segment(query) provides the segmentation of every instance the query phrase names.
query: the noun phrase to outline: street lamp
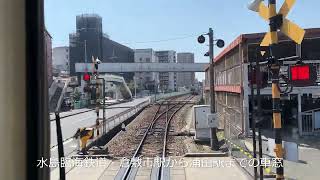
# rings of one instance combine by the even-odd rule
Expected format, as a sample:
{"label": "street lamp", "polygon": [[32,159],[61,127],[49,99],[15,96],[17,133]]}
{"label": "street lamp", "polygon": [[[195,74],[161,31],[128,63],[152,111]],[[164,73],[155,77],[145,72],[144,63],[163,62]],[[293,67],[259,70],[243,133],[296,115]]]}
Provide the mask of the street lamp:
{"label": "street lamp", "polygon": [[[205,36],[203,35],[208,35],[209,37],[209,52],[206,53],[205,56],[209,56],[210,60],[209,59],[210,65],[210,69],[209,67],[210,75],[210,95],[211,113],[211,117],[215,118],[215,111],[216,113],[215,106],[215,100],[214,81],[214,45],[215,45],[220,48],[224,47],[225,42],[221,39],[214,39],[214,34],[212,28],[209,28],[209,32],[205,34],[200,35],[197,40],[198,40],[199,43],[202,44],[205,42]],[[211,140],[210,141],[211,149],[214,150],[219,150],[219,144],[218,139],[216,133],[217,131],[217,127],[210,127]]]}

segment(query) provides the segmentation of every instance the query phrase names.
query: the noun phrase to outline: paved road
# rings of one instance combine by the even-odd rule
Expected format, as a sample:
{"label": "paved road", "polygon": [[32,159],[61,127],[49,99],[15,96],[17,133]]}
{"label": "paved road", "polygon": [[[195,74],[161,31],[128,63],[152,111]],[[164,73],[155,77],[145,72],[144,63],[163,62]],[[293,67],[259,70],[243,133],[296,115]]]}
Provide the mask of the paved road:
{"label": "paved road", "polygon": [[[96,115],[95,111],[92,111],[88,112],[76,115],[62,119],[61,120],[62,135],[64,140],[65,140],[73,136],[78,128],[83,127],[89,127],[95,124],[96,116]],[[108,118],[120,113],[128,109],[129,109],[129,107],[134,106],[139,104],[149,99],[148,97],[144,98],[140,98],[129,102],[113,105],[108,107],[113,109],[106,109],[106,118]],[[57,146],[56,126],[55,121],[51,121],[51,148],[51,157],[58,157],[57,154]],[[66,156],[72,152],[76,149],[78,143],[73,139],[71,139],[64,142],[64,146],[65,154]],[[80,112],[90,110],[88,109],[77,109],[79,110],[75,110],[68,112],[61,113],[61,117]],[[54,115],[50,115],[50,119],[54,119]],[[100,112],[100,116],[102,117],[102,109]],[[124,107],[128,107],[128,108],[122,108]],[[121,108],[116,108],[119,107]]]}

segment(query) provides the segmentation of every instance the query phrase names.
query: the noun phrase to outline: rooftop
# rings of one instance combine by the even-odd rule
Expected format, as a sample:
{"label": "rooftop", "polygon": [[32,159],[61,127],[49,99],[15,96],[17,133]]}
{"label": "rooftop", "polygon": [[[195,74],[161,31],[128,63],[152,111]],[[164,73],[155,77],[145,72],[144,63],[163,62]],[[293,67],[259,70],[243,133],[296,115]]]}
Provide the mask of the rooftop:
{"label": "rooftop", "polygon": [[[262,40],[265,34],[266,33],[253,33],[249,34],[242,34],[240,35],[225,48],[219,55],[214,58],[215,63],[216,62],[220,60],[229,52],[235,48],[240,44],[248,42],[256,43],[260,43]],[[306,32],[304,39],[308,39],[318,37],[320,38],[320,28],[309,28],[311,29],[306,29],[305,28]],[[283,34],[281,33],[279,33],[279,41],[291,41],[290,39]]]}

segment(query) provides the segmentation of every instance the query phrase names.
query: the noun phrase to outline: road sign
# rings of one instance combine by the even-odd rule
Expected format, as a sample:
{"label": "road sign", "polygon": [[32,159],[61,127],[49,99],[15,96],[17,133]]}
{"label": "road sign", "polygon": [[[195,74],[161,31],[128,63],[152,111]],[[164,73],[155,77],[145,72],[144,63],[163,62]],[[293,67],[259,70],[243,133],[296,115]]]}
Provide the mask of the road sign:
{"label": "road sign", "polygon": [[[292,40],[298,44],[301,44],[305,34],[305,30],[301,28],[297,25],[286,18],[286,17],[296,1],[297,0],[285,0],[277,15],[271,15],[270,12],[269,8],[271,8],[272,7],[268,7],[262,2],[259,4],[258,9],[259,14],[264,20],[278,22],[278,26],[277,29],[278,29]],[[261,44],[261,46],[268,46],[274,42],[272,39],[272,33],[276,33],[274,32],[267,32]]]}

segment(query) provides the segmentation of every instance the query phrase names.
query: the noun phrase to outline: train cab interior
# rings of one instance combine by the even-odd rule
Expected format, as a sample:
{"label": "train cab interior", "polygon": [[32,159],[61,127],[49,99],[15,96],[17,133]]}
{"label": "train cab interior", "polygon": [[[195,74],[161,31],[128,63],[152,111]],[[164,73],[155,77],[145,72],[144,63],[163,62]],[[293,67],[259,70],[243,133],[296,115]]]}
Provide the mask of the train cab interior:
{"label": "train cab interior", "polygon": [[0,62],[1,79],[0,92],[0,131],[2,147],[0,151],[0,179],[15,180],[31,179],[36,180],[40,180],[49,179],[49,169],[37,169],[34,165],[39,157],[49,157],[49,128],[47,104],[47,84],[44,57],[43,27],[44,29],[43,0],[0,0]]}

